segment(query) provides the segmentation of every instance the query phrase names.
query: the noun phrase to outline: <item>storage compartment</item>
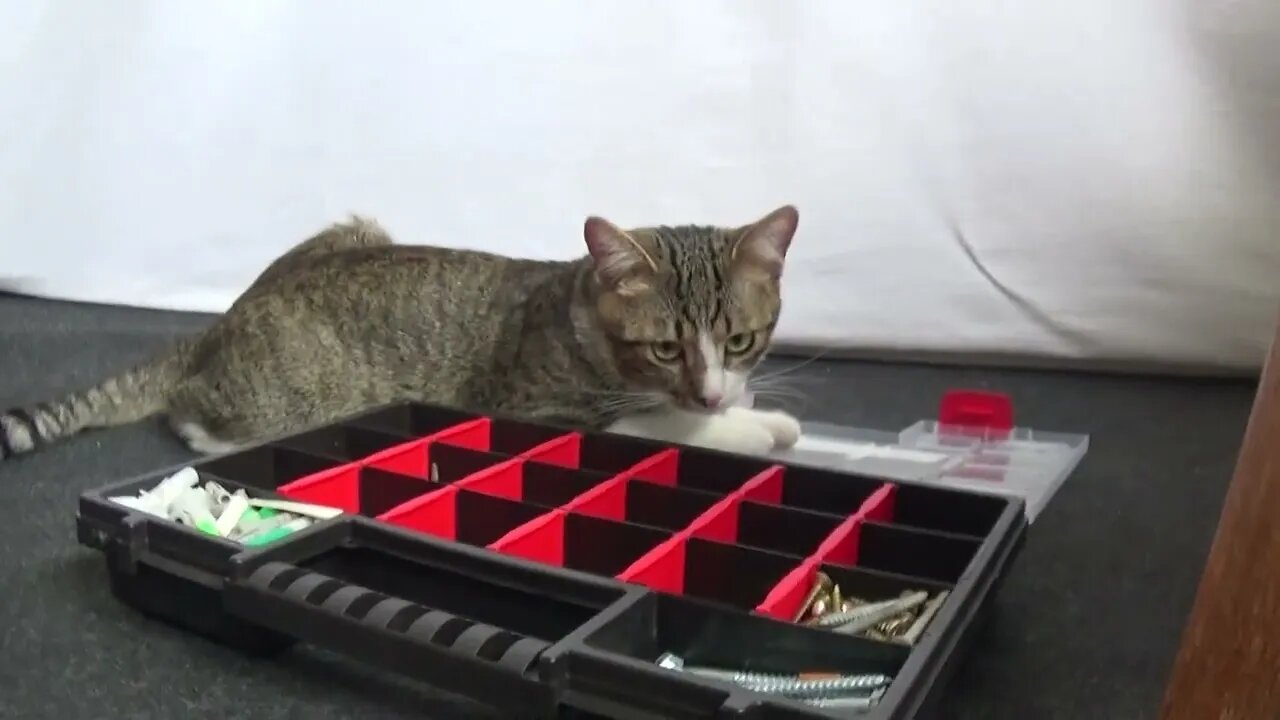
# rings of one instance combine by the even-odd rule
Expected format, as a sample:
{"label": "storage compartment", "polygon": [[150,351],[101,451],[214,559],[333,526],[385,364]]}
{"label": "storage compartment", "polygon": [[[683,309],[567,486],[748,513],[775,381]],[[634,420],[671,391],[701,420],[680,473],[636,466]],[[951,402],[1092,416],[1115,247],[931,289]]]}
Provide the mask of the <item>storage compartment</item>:
{"label": "storage compartment", "polygon": [[474,546],[487,546],[516,528],[546,513],[547,509],[499,497],[464,490],[450,485],[439,492],[413,500],[381,515],[378,519],[394,525]]}
{"label": "storage compartment", "polygon": [[[730,680],[708,677],[704,671],[777,673],[782,675],[827,674],[862,677],[879,688],[891,688],[907,657],[905,648],[778,622],[746,614],[727,611],[711,604],[662,594],[646,595],[585,638],[587,658],[576,659],[565,679],[571,692],[582,692],[606,716],[610,707],[644,708],[645,717],[686,719],[736,716],[745,707],[766,703],[749,711],[747,717],[808,718],[844,716],[853,711],[808,709],[798,702],[756,692]],[[668,653],[682,660],[684,669],[660,668],[658,660]]]}
{"label": "storage compartment", "polygon": [[953,584],[960,580],[981,547],[982,541],[964,536],[871,522],[858,525],[846,544],[822,558],[827,563],[853,566],[901,575],[918,577]]}
{"label": "storage compartment", "polygon": [[759,477],[743,491],[746,498],[757,502],[781,505],[835,515],[848,516],[859,512],[865,504],[889,492],[891,486],[878,479],[809,468],[791,467],[780,467]]}
{"label": "storage compartment", "polygon": [[411,438],[402,435],[351,425],[332,425],[280,439],[273,444],[309,453],[314,455],[333,458],[344,461],[357,461],[391,447],[407,443]]}
{"label": "storage compartment", "polygon": [[610,475],[624,472],[668,450],[666,446],[635,438],[605,433],[572,433],[561,440],[547,445],[526,456],[540,462],[576,469],[590,470]]}
{"label": "storage compartment", "polygon": [[526,453],[565,437],[568,432],[556,428],[512,420],[502,419],[485,419],[463,432],[452,433],[441,437],[441,441],[450,444],[507,456],[514,456]]}
{"label": "storage compartment", "polygon": [[570,512],[556,512],[545,516],[509,534],[492,545],[493,549],[504,554],[606,577],[619,575],[645,554],[672,537],[671,533],[644,526],[609,521],[604,519]]}
{"label": "storage compartment", "polygon": [[[905,594],[923,591],[932,599],[940,593],[952,591],[953,585],[934,580],[867,569],[829,564],[819,565],[807,565],[783,580],[760,609],[766,615],[790,622],[809,618],[815,610],[820,614],[840,609],[845,601],[855,604],[872,603],[899,598]],[[817,596],[817,606],[807,606],[820,571],[825,574],[839,594],[825,592]]]}
{"label": "storage compartment", "polygon": [[466,489],[551,508],[560,507],[607,481],[608,475],[533,461],[516,460],[475,474],[462,484]]}
{"label": "storage compartment", "polygon": [[472,474],[509,461],[508,457],[450,444],[442,440],[425,439],[396,446],[369,457],[365,462],[370,466],[407,475],[429,479],[446,484],[460,481]]}
{"label": "storage compartment", "polygon": [[804,562],[801,558],[706,540],[676,536],[673,540],[659,547],[632,566],[620,579],[641,584],[660,591],[714,601],[743,610],[754,610],[785,577]]}
{"label": "storage compartment", "polygon": [[703,539],[747,546],[799,556],[806,557],[818,549],[819,545],[842,523],[842,518],[838,516],[755,502],[734,497],[722,502],[715,508],[698,519],[691,528],[692,535]]}
{"label": "storage compartment", "polygon": [[339,508],[346,512],[375,517],[415,498],[440,490],[444,485],[421,478],[391,472],[377,468],[347,465],[293,482],[280,488],[280,493],[293,500]]}
{"label": "storage compartment", "polygon": [[645,525],[672,531],[683,530],[720,500],[719,496],[634,479],[618,478],[579,498],[568,506],[576,512],[617,521]]}
{"label": "storage compartment", "polygon": [[651,594],[641,598],[631,607],[587,637],[584,642],[590,649],[621,655],[648,663],[655,663],[665,653],[672,653],[682,658],[688,667],[703,666],[756,672],[785,674],[814,673],[867,674],[874,673],[895,676],[909,653],[903,648],[836,634],[803,626],[780,623],[760,616],[730,611],[708,602],[662,594]]}
{"label": "storage compartment", "polygon": [[1007,506],[1007,500],[1000,497],[975,493],[966,493],[945,489],[903,484],[895,486],[887,501],[889,505],[883,521],[899,525],[971,536],[981,539],[991,532]]}
{"label": "storage compartment", "polygon": [[376,410],[350,418],[344,424],[371,428],[411,438],[421,438],[435,435],[444,431],[471,424],[482,416],[473,413],[452,409],[414,403],[406,403]]}
{"label": "storage compartment", "polygon": [[751,458],[695,448],[669,448],[654,461],[635,473],[637,478],[671,486],[721,495],[727,495],[739,490],[766,471],[778,472],[779,467],[771,463]]}
{"label": "storage compartment", "polygon": [[269,491],[273,491],[296,480],[346,464],[336,459],[323,457],[280,446],[264,445],[208,460],[195,462],[191,465],[203,476],[208,475]]}

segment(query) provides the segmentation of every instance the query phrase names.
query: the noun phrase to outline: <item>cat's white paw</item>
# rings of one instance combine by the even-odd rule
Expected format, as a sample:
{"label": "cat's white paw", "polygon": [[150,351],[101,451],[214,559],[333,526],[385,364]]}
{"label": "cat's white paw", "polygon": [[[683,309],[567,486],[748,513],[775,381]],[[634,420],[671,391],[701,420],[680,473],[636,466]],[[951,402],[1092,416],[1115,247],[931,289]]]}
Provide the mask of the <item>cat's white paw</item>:
{"label": "cat's white paw", "polygon": [[760,426],[768,432],[772,441],[771,449],[789,449],[797,443],[801,435],[801,425],[797,419],[786,412],[774,410],[759,410],[751,408],[734,407],[726,409],[726,414]]}
{"label": "cat's white paw", "polygon": [[775,440],[773,435],[766,427],[752,419],[743,417],[722,417],[712,432],[707,433],[707,446],[724,451],[743,454],[760,455],[766,454],[775,448]]}

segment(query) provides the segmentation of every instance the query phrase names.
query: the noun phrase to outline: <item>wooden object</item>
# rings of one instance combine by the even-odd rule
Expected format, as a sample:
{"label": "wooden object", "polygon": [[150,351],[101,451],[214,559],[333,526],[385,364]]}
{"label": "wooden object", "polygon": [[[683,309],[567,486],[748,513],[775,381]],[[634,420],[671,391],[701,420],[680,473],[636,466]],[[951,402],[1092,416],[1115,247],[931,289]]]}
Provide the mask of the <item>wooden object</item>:
{"label": "wooden object", "polygon": [[1267,359],[1232,479],[1163,704],[1161,720],[1272,720],[1280,717],[1280,327]]}

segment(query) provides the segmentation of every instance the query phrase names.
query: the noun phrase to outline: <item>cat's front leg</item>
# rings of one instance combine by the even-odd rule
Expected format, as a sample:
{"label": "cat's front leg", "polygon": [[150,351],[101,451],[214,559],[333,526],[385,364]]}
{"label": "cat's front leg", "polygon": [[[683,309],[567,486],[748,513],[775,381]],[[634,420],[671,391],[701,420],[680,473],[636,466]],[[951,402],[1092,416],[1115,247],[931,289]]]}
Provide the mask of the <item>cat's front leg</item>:
{"label": "cat's front leg", "polygon": [[799,435],[799,423],[785,414],[740,408],[731,408],[720,414],[697,413],[674,408],[668,408],[630,416],[615,421],[607,430],[615,433],[736,453],[759,455],[794,445]]}

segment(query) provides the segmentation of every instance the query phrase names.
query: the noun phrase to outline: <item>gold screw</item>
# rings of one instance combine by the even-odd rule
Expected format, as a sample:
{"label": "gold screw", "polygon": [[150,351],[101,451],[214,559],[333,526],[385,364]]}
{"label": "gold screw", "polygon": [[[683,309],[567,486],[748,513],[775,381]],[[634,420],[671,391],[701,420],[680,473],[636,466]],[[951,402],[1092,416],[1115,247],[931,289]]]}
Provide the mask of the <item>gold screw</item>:
{"label": "gold screw", "polygon": [[793,618],[793,622],[800,622],[810,611],[824,593],[828,593],[833,583],[828,575],[819,571],[816,575],[815,580],[805,600]]}

